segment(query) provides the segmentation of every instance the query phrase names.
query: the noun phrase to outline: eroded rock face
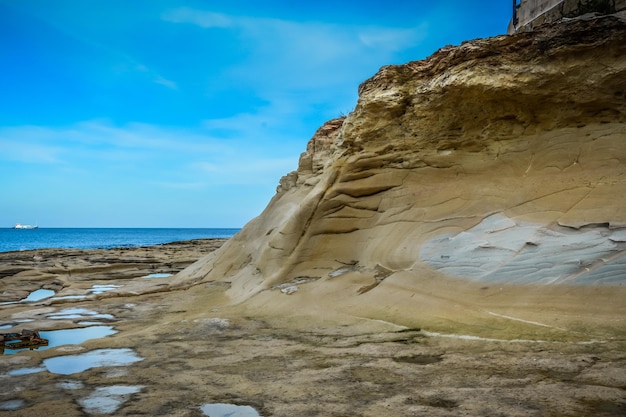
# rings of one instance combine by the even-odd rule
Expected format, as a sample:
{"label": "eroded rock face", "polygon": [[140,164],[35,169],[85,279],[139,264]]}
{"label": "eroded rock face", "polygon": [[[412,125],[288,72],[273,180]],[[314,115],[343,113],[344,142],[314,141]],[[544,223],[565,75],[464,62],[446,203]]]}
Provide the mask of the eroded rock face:
{"label": "eroded rock face", "polygon": [[[311,139],[297,169],[282,179],[277,193],[263,213],[220,249],[178,275],[181,285],[204,280],[233,282],[229,293],[234,303],[257,298],[269,306],[271,297],[286,296],[270,289],[308,276],[309,291],[296,291],[288,297],[301,297],[298,305],[334,303],[331,307],[403,323],[438,311],[408,299],[428,285],[430,296],[467,301],[467,309],[477,312],[493,306],[487,298],[467,298],[469,289],[450,290],[461,281],[532,285],[609,284],[615,286],[614,297],[602,300],[603,308],[621,308],[626,274],[624,231],[626,219],[626,23],[616,16],[571,20],[525,33],[477,40],[439,50],[426,60],[385,67],[360,86],[357,107],[348,117],[327,122]],[[558,305],[561,294],[584,296],[582,289],[552,292],[550,302]],[[499,300],[515,309],[516,298]],[[446,309],[446,320],[460,320]],[[576,304],[569,297],[563,308]],[[345,306],[337,307],[336,299],[345,300]],[[622,320],[614,326],[624,329]],[[468,317],[465,309],[457,314]]]}

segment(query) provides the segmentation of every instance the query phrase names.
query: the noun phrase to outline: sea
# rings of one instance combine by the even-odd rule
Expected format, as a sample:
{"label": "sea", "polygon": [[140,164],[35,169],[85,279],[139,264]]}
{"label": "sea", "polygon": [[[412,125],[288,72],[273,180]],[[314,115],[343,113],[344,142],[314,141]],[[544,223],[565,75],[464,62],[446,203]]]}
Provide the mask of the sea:
{"label": "sea", "polygon": [[211,238],[230,238],[241,230],[237,228],[47,228],[25,229],[0,228],[0,252],[18,251],[47,248],[101,249],[138,247],[143,246],[149,246],[187,240]]}

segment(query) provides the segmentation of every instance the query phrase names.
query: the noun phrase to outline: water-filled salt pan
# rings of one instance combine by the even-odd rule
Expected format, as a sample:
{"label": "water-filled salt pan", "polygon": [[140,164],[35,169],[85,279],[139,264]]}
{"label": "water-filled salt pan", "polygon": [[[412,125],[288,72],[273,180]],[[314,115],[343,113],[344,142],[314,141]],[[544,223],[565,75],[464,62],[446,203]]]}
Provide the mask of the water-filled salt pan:
{"label": "water-filled salt pan", "polygon": [[0,402],[0,410],[4,411],[15,410],[22,408],[25,404],[24,400],[18,399],[14,400],[10,400],[2,402]]}
{"label": "water-filled salt pan", "polygon": [[24,375],[37,373],[45,371],[47,369],[40,367],[36,367],[38,368],[23,368],[15,370],[10,371],[9,370],[8,375],[13,376]]}
{"label": "water-filled salt pan", "polygon": [[[48,340],[48,345],[36,347],[35,350],[44,350],[65,345],[79,344],[92,339],[104,337],[117,333],[112,326],[93,326],[89,327],[70,329],[66,329],[47,331],[41,331],[40,336],[44,339]],[[10,349],[10,345],[6,345],[4,352],[6,354],[11,354],[30,349],[31,348],[14,349]]]}
{"label": "water-filled salt pan", "polygon": [[92,294],[99,294],[113,290],[120,287],[120,285],[108,284],[104,284],[102,285],[98,284],[94,284],[90,290],[88,291]]}
{"label": "water-filled salt pan", "polygon": [[168,273],[155,273],[144,276],[143,278],[166,278],[171,276],[174,274]]}
{"label": "water-filled salt pan", "polygon": [[48,347],[52,347],[73,344],[79,344],[92,339],[104,337],[117,333],[112,326],[92,326],[90,327],[49,331],[41,331],[40,333],[41,337],[49,341]]}
{"label": "water-filled salt pan", "polygon": [[17,301],[2,302],[0,305],[8,305],[20,303],[26,303],[38,301],[51,297],[56,293],[52,290],[43,289],[39,289],[32,292],[25,298],[21,300]]}
{"label": "water-filled salt pan", "polygon": [[257,411],[253,408],[249,406],[242,406],[230,404],[218,403],[213,404],[206,404],[200,407],[202,411],[206,416],[213,417],[260,417]]}
{"label": "water-filled salt pan", "polygon": [[140,392],[142,386],[131,386],[118,385],[114,386],[102,387],[97,388],[88,396],[79,400],[79,402],[86,412],[94,414],[109,414],[113,413],[119,409],[121,405],[129,399],[131,394],[134,394]]}
{"label": "water-filled salt pan", "polygon": [[51,290],[44,289],[40,289],[30,293],[25,299],[21,300],[21,302],[32,302],[41,300],[47,298],[52,297],[55,293],[55,291]]}
{"label": "water-filled salt pan", "polygon": [[144,359],[140,357],[131,349],[123,348],[117,349],[99,349],[77,355],[59,356],[45,359],[43,363],[49,372],[57,374],[68,375],[81,372],[96,367],[103,367],[122,366],[143,360]]}
{"label": "water-filled salt pan", "polygon": [[51,314],[46,317],[52,319],[66,320],[77,319],[105,319],[110,320],[116,318],[110,314],[101,314],[95,311],[82,308],[69,308]]}

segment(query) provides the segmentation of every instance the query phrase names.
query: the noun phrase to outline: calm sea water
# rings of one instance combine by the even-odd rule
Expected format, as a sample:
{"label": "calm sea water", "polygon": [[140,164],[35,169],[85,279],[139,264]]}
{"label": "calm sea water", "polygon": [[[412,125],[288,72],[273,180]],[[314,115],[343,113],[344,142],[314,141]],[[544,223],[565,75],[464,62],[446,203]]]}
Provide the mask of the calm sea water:
{"label": "calm sea water", "polygon": [[209,238],[230,238],[240,230],[232,228],[42,228],[31,230],[20,230],[5,228],[0,230],[0,252],[14,251],[47,248],[69,248],[88,249],[147,246],[186,240]]}

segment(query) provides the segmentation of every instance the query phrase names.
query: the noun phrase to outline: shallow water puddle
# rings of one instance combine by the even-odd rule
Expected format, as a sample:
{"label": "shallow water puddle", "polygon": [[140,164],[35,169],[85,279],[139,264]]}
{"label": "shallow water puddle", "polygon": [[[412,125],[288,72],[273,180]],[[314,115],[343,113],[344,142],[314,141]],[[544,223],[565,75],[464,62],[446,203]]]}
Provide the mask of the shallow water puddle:
{"label": "shallow water puddle", "polygon": [[154,273],[141,277],[144,278],[149,278],[147,279],[156,278],[166,278],[171,276],[174,274],[168,273]]}
{"label": "shallow water puddle", "polygon": [[48,339],[49,343],[47,348],[64,345],[79,344],[91,339],[100,338],[118,333],[112,326],[91,326],[91,327],[68,329],[49,331],[41,331],[40,334],[42,338]]}
{"label": "shallow water puddle", "polygon": [[68,320],[77,319],[101,319],[112,320],[116,318],[113,315],[109,314],[101,314],[95,311],[82,308],[68,308],[54,313],[47,316],[48,319]]}
{"label": "shallow water puddle", "polygon": [[29,294],[25,299],[21,300],[21,302],[32,302],[41,300],[47,298],[51,297],[56,294],[54,293],[56,292],[52,290],[40,289]]}
{"label": "shallow water puddle", "polygon": [[213,417],[260,417],[260,414],[253,408],[249,406],[241,406],[232,404],[218,403],[213,404],[209,403],[203,405],[200,407],[202,411],[206,416]]}
{"label": "shallow water puddle", "polygon": [[57,330],[49,331],[43,331],[39,332],[41,338],[48,340],[48,345],[31,348],[11,349],[11,344],[6,344],[4,347],[4,354],[13,354],[25,350],[45,350],[54,347],[65,345],[79,344],[91,339],[105,337],[117,333],[112,326],[92,326],[83,328]]}
{"label": "shallow water puddle", "polygon": [[58,300],[79,299],[83,299],[87,297],[87,295],[96,295],[101,294],[105,292],[111,291],[121,287],[121,285],[109,284],[94,284],[87,292],[86,294],[66,295],[67,296],[54,297],[53,300]]}
{"label": "shallow water puddle", "polygon": [[22,303],[26,303],[39,301],[53,296],[55,295],[55,291],[51,290],[43,289],[39,289],[32,292],[25,298],[21,300],[17,301],[2,302],[0,305],[8,305]]}
{"label": "shallow water puddle", "polygon": [[1,411],[5,411],[16,410],[23,407],[25,404],[24,400],[18,399],[16,400],[10,400],[2,402],[0,402],[0,409]]}
{"label": "shallow water puddle", "polygon": [[45,359],[43,363],[49,372],[57,374],[68,375],[85,371],[92,368],[101,367],[105,367],[122,366],[143,360],[143,358],[139,357],[132,349],[126,348],[112,348],[110,349],[99,349],[77,355],[59,356]]}
{"label": "shallow water puddle", "polygon": [[86,295],[68,295],[66,296],[55,297],[51,299],[53,300],[59,300],[78,299],[82,299],[86,298]]}
{"label": "shallow water puddle", "polygon": [[100,294],[109,291],[111,291],[117,288],[121,287],[121,285],[107,284],[102,285],[98,284],[93,284],[92,287],[89,291],[90,294]]}
{"label": "shallow water puddle", "polygon": [[143,387],[141,386],[137,386],[115,385],[117,386],[101,387],[97,388],[88,396],[78,401],[86,412],[94,414],[111,414],[118,410],[125,402],[129,400],[131,395],[140,392]]}
{"label": "shallow water puddle", "polygon": [[45,371],[46,369],[42,367],[39,367],[35,368],[24,368],[11,371],[10,370],[7,375],[14,376],[24,375],[37,373]]}

